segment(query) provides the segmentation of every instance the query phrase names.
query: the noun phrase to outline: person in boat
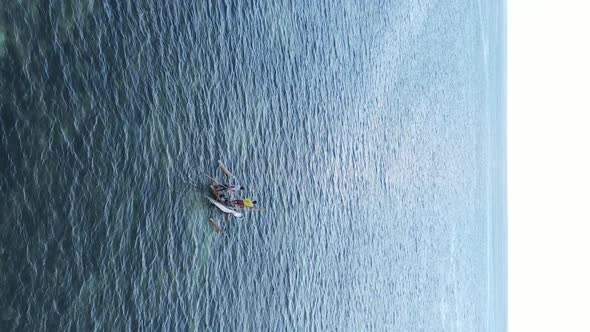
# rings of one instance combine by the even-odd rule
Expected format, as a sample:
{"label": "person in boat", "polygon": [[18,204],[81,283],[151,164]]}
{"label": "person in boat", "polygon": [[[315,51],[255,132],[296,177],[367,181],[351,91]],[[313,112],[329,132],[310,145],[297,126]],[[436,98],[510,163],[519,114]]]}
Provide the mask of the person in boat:
{"label": "person in boat", "polygon": [[249,208],[253,208],[257,202],[248,198],[243,198],[245,199],[239,199],[231,201],[232,204],[243,207]]}
{"label": "person in boat", "polygon": [[244,187],[239,185],[213,184],[211,187],[212,191],[218,196],[224,193],[226,193],[231,196],[233,194],[240,190],[245,190],[245,188]]}

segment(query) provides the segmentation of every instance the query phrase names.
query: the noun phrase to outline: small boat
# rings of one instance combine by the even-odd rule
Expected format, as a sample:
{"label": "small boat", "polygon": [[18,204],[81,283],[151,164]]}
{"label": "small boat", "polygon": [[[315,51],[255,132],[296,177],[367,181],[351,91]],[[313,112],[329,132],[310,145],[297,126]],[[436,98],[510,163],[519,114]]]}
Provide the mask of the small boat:
{"label": "small boat", "polygon": [[219,167],[225,174],[225,175],[229,177],[233,177],[234,176],[227,168],[221,160],[218,160]]}
{"label": "small boat", "polygon": [[232,209],[213,199],[209,197],[207,197],[208,200],[223,212],[229,214],[233,215],[234,217],[239,218],[243,217],[243,214]]}

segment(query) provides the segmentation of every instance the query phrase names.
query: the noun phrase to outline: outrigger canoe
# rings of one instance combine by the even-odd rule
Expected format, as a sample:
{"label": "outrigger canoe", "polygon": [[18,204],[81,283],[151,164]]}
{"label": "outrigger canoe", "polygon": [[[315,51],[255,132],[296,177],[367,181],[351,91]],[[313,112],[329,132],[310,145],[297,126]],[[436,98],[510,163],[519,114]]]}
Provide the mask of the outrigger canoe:
{"label": "outrigger canoe", "polygon": [[233,215],[234,217],[239,218],[243,217],[243,214],[232,209],[213,199],[209,197],[207,197],[208,200],[223,212],[229,214]]}

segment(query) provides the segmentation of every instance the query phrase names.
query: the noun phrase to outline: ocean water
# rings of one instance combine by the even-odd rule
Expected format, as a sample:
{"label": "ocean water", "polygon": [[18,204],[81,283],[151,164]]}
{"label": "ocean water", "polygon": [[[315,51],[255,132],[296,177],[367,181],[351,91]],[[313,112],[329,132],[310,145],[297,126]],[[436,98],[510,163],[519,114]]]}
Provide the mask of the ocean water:
{"label": "ocean water", "polygon": [[[500,331],[506,329],[505,105],[505,3],[490,1],[180,1],[7,0],[0,2],[0,331],[178,330],[223,331]],[[216,160],[224,161],[264,211],[248,211],[243,219],[227,219],[206,200],[209,173],[221,178]],[[224,235],[216,234],[207,222],[212,217],[224,228]]]}

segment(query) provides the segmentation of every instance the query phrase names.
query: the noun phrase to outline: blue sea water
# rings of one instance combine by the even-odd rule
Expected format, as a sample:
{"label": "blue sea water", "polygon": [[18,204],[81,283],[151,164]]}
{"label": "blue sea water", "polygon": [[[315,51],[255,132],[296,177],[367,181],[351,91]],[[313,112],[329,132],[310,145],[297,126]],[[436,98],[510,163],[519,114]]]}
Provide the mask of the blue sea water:
{"label": "blue sea water", "polygon": [[[201,1],[9,1],[0,3],[0,331],[66,330],[331,331],[498,331],[506,330],[505,64],[505,3],[488,1]],[[221,158],[264,210],[247,212],[243,219],[227,219],[206,200],[209,174],[222,177],[216,165]],[[207,220],[214,218],[224,229],[224,236],[213,231]]]}

